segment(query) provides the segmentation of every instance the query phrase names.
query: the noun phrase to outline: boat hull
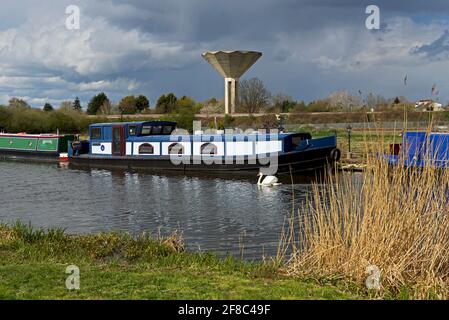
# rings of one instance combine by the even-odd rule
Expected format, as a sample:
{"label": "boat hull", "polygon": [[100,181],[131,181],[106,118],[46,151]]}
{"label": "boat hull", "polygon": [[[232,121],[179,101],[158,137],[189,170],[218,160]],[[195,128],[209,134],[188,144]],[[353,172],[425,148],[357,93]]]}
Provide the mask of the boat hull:
{"label": "boat hull", "polygon": [[95,168],[108,168],[113,167],[134,170],[142,169],[161,170],[191,171],[240,172],[246,171],[248,172],[259,171],[263,168],[273,168],[276,170],[275,174],[287,174],[322,169],[335,162],[331,155],[333,147],[287,153],[283,153],[276,156],[276,160],[268,165],[266,160],[247,158],[238,162],[233,159],[215,159],[214,162],[211,158],[205,159],[190,157],[182,157],[183,163],[179,164],[173,163],[169,156],[161,156],[152,158],[122,157],[103,157],[89,156],[85,155],[71,158],[70,161],[71,166],[79,166]]}
{"label": "boat hull", "polygon": [[7,150],[0,150],[0,160],[22,160],[42,162],[42,161],[51,162],[59,162],[59,152],[49,152],[29,151]]}

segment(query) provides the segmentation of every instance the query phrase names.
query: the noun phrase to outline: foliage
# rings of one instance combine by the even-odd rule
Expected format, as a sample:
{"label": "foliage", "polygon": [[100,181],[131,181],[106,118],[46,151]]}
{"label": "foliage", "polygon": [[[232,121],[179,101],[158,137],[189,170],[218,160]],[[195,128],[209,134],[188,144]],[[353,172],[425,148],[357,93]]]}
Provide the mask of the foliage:
{"label": "foliage", "polygon": [[104,92],[99,93],[99,94],[94,96],[90,101],[88,105],[87,112],[88,114],[93,115],[97,114],[97,113],[105,101],[110,101]]}
{"label": "foliage", "polygon": [[84,115],[72,109],[67,110],[63,109],[58,109],[51,112],[44,112],[43,110],[31,108],[27,109],[19,109],[15,107],[0,107],[0,129],[11,133],[24,132],[37,134],[40,133],[48,133],[55,132],[58,130],[62,133],[78,133],[85,132],[89,124],[98,121],[98,119],[89,119]]}
{"label": "foliage", "polygon": [[15,108],[30,108],[30,106],[25,100],[18,98],[14,97],[9,100],[9,106]]}
{"label": "foliage", "polygon": [[307,112],[307,107],[304,101],[299,101],[301,102],[296,102],[294,106],[291,110],[292,113],[298,113]]}
{"label": "foliage", "polygon": [[112,106],[111,102],[109,100],[105,100],[100,108],[97,113],[97,114],[106,115],[110,115],[112,112],[113,107]]}
{"label": "foliage", "polygon": [[228,128],[233,126],[235,121],[235,117],[234,119],[231,115],[227,114],[224,117],[224,119],[223,124],[225,128]]}
{"label": "foliage", "polygon": [[44,113],[45,112],[50,112],[54,110],[53,106],[50,103],[46,102],[43,108]]}
{"label": "foliage", "polygon": [[136,99],[136,105],[135,105],[138,112],[142,113],[145,109],[146,110],[150,108],[150,103],[147,97],[143,95],[139,95]]}
{"label": "foliage", "polygon": [[80,101],[78,97],[76,97],[73,103],[73,109],[80,112],[82,111],[82,107]]}
{"label": "foliage", "polygon": [[171,115],[170,117],[173,121],[177,122],[177,127],[180,128],[187,130],[192,133],[193,127],[193,122],[195,119],[195,111],[191,108],[183,108],[178,111],[178,112]]}
{"label": "foliage", "polygon": [[290,96],[285,95],[281,93],[277,93],[276,95],[272,96],[271,101],[272,106],[270,107],[270,111],[274,113],[287,113],[289,112],[295,107],[296,103]]}
{"label": "foliage", "polygon": [[260,117],[259,120],[263,129],[274,129],[278,128],[278,120],[277,120],[275,115],[271,114],[267,114]]}
{"label": "foliage", "polygon": [[73,110],[73,102],[71,101],[63,101],[60,103],[59,110],[69,111]]}
{"label": "foliage", "polygon": [[137,111],[136,102],[136,98],[133,96],[126,96],[119,102],[118,107],[120,114],[135,114]]}
{"label": "foliage", "polygon": [[172,93],[170,93],[166,95],[162,95],[158,100],[156,104],[156,111],[161,114],[165,114],[174,112],[176,108],[177,104],[177,97]]}

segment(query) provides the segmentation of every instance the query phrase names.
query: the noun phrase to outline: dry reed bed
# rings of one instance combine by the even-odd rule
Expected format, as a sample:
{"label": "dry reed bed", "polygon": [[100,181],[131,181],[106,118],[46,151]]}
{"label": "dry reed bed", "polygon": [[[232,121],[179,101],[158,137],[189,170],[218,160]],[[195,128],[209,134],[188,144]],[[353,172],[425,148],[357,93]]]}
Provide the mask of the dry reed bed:
{"label": "dry reed bed", "polygon": [[[284,239],[292,246],[293,252],[286,267],[286,272],[291,275],[323,277],[336,276],[356,282],[363,286],[368,276],[367,267],[375,265],[381,272],[380,279],[381,289],[375,293],[382,297],[405,297],[417,299],[449,299],[449,170],[442,171],[430,168],[419,170],[410,170],[401,166],[389,167],[386,162],[378,157],[366,156],[366,160],[370,170],[358,181],[347,173],[340,175],[328,175],[326,184],[313,186],[310,197],[298,211],[297,225],[290,224],[290,232]],[[365,154],[376,154],[371,150]],[[296,233],[292,232],[292,227],[296,228]]]}

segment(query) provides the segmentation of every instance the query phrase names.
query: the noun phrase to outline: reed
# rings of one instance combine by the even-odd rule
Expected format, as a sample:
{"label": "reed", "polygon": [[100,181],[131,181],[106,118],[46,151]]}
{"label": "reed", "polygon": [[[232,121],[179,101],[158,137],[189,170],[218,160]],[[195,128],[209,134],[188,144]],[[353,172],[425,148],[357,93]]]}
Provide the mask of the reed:
{"label": "reed", "polygon": [[[289,220],[288,236],[282,238],[290,243],[279,246],[285,249],[286,245],[291,245],[292,253],[285,267],[285,272],[294,276],[337,277],[354,281],[364,288],[371,269],[377,267],[380,271],[380,289],[371,293],[384,298],[441,299],[449,299],[449,170],[439,170],[429,167],[419,170],[406,169],[402,166],[390,167],[382,157],[377,156],[386,150],[380,131],[376,148],[367,140],[365,156],[369,171],[355,179],[351,173],[329,174],[325,184],[314,184],[309,197],[302,207],[296,211],[297,217]],[[293,238],[291,229],[295,230]]]}

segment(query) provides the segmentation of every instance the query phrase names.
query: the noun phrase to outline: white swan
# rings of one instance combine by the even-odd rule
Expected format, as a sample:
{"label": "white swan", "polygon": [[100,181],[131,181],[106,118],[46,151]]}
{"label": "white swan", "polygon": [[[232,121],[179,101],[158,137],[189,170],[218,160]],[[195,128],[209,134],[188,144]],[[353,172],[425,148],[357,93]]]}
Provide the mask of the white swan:
{"label": "white swan", "polygon": [[281,184],[282,183],[278,183],[278,178],[275,176],[265,176],[265,179],[263,173],[259,172],[258,174],[259,178],[257,184],[257,185],[262,186],[276,186]]}

